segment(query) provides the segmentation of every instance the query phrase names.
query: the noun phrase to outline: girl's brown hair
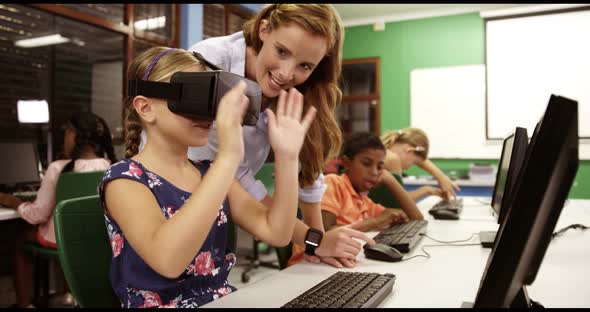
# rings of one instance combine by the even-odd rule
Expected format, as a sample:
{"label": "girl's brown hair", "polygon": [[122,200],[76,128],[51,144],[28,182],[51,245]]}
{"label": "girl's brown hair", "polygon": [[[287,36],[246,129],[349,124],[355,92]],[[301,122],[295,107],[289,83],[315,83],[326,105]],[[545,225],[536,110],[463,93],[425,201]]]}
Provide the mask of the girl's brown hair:
{"label": "girl's brown hair", "polygon": [[406,143],[416,148],[417,149],[413,152],[424,159],[427,159],[429,148],[429,141],[427,136],[425,132],[418,128],[404,128],[406,129],[395,130],[391,130],[386,132],[381,135],[381,140],[384,146],[388,149],[397,143]]}
{"label": "girl's brown hair", "polygon": [[308,130],[299,158],[301,163],[301,172],[298,180],[302,186],[311,185],[323,170],[326,160],[338,156],[342,140],[342,135],[335,117],[335,107],[340,102],[342,94],[337,83],[341,73],[343,31],[344,32],[340,18],[333,6],[329,4],[274,4],[263,7],[257,15],[245,23],[243,28],[246,45],[253,48],[257,54],[261,49],[263,44],[258,35],[260,24],[263,19],[268,20],[271,31],[287,24],[296,24],[308,32],[326,38],[328,47],[327,54],[321,61],[307,80],[296,88],[304,95],[304,113],[310,106],[314,106],[317,110],[316,118]]}
{"label": "girl's brown hair", "polygon": [[[190,52],[182,49],[174,49],[161,57],[153,66],[146,80],[153,81],[168,82],[171,76],[176,72],[182,71],[190,67],[202,65]],[[140,119],[133,106],[133,97],[126,96],[123,101],[123,113],[125,133],[125,157],[130,158],[138,153],[140,141],[140,136],[143,126]],[[143,80],[144,76],[148,70],[151,62],[163,52],[171,48],[165,47],[153,47],[138,55],[129,66],[127,74],[128,80]]]}

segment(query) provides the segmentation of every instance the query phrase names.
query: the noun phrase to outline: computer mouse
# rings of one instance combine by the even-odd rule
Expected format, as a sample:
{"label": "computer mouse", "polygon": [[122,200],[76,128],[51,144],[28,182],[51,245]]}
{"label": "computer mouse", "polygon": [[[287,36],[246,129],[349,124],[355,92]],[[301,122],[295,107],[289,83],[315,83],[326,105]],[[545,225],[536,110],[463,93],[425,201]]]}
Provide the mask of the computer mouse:
{"label": "computer mouse", "polygon": [[400,251],[395,248],[385,244],[379,243],[372,246],[365,245],[364,253],[367,258],[377,260],[391,262],[396,262],[402,260],[403,255]]}
{"label": "computer mouse", "polygon": [[446,220],[458,220],[460,215],[456,213],[456,212],[444,209],[439,209],[437,210],[431,212],[431,213],[435,219]]}

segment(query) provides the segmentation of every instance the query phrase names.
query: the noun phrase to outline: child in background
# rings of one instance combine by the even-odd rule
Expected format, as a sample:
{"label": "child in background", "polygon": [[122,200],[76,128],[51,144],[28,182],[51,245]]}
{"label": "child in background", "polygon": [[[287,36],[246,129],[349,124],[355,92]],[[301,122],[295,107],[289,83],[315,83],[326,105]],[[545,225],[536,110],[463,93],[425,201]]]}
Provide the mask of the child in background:
{"label": "child in background", "polygon": [[14,284],[17,302],[15,307],[23,307],[32,306],[32,268],[30,256],[25,253],[22,247],[28,241],[36,242],[47,248],[57,248],[53,220],[53,212],[56,205],[56,189],[59,176],[64,172],[83,172],[105,170],[116,160],[111,140],[111,134],[105,120],[90,112],[80,112],[69,118],[64,127],[64,155],[67,159],[56,160],[49,165],[42,181],[35,200],[31,202],[23,202],[12,194],[0,193],[0,204],[7,207],[15,208],[19,214],[27,223],[23,223],[23,228],[19,229],[16,240],[14,264]]}
{"label": "child in background", "polygon": [[[139,95],[125,98],[126,159],[114,164],[105,174],[100,190],[106,225],[112,247],[111,284],[123,307],[194,307],[203,305],[236,290],[227,281],[230,269],[235,265],[236,258],[228,243],[227,218],[267,243],[282,247],[289,243],[296,221],[298,182],[298,157],[306,132],[314,118],[315,110],[312,106],[302,120],[303,96],[294,88],[287,92],[281,90],[275,112],[267,110],[269,140],[275,155],[275,198],[272,207],[267,207],[251,196],[233,177],[244,155],[241,123],[247,106],[244,81],[240,83],[220,99],[215,119],[218,142],[217,154],[214,162],[206,161],[192,162],[187,156],[189,146],[206,146],[212,121],[191,119],[173,113],[169,110],[166,100]],[[207,70],[192,54],[185,50],[157,47],[148,50],[138,56],[129,67],[128,76],[130,80],[140,79],[167,83],[176,71],[194,72]],[[144,129],[148,138],[145,146],[139,153],[140,134]]]}
{"label": "child in background", "polygon": [[429,141],[425,133],[421,129],[415,128],[406,128],[399,130],[392,130],[382,134],[381,140],[386,148],[385,169],[395,175],[399,175],[401,180],[402,170],[406,170],[413,165],[417,165],[424,170],[428,172],[438,181],[440,189],[429,186],[423,186],[416,190],[409,192],[415,201],[427,195],[436,195],[448,200],[456,196],[455,190],[460,190],[459,186],[453,182],[433,163],[427,158],[429,149]]}
{"label": "child in background", "polygon": [[[341,175],[331,174],[326,175],[326,182],[328,187],[321,202],[322,216],[326,232],[342,226],[355,224],[355,228],[363,232],[379,230],[391,224],[402,223],[410,220],[422,220],[423,216],[413,200],[394,177],[383,169],[386,150],[379,137],[367,132],[353,133],[345,140],[340,159],[344,171]],[[371,189],[380,184],[385,185],[396,197],[400,203],[401,209],[395,208],[387,209],[383,206],[372,201],[367,195]],[[301,260],[304,249],[294,245],[293,252],[288,264],[291,265]]]}

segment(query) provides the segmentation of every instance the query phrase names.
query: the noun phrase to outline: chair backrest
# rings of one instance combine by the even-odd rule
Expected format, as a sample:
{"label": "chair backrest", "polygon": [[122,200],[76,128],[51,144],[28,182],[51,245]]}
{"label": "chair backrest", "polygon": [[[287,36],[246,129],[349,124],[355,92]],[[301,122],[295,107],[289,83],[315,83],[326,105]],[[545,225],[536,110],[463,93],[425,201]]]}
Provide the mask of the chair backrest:
{"label": "chair backrest", "polygon": [[100,307],[105,308],[122,306],[113,291],[109,279],[112,253],[106,228],[103,212],[98,195],[89,196],[63,200],[58,203],[54,216],[55,229],[60,263],[68,284],[73,295],[81,307]]}
{"label": "chair backrest", "polygon": [[98,194],[98,186],[102,180],[105,171],[91,171],[89,172],[69,172],[63,173],[58,177],[56,192],[56,203],[58,203],[62,200],[67,199]]}

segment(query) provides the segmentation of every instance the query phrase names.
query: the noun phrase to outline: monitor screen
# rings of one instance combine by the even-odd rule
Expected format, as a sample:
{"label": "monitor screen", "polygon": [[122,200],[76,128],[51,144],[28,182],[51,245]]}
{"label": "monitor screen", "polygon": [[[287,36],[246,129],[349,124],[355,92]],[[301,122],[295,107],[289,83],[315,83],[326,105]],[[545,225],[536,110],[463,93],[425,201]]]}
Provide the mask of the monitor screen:
{"label": "monitor screen", "polygon": [[475,300],[474,307],[532,307],[534,302],[529,299],[524,286],[533,283],[546,251],[556,224],[578,169],[578,106],[576,102],[563,97],[552,95],[541,121],[531,139],[522,168],[518,176],[510,205],[501,209],[507,209],[507,216],[500,226],[493,248],[486,265]]}
{"label": "monitor screen", "polygon": [[0,149],[3,153],[0,153],[0,185],[12,185],[34,183],[38,183],[40,180],[39,169],[39,161],[36,143],[22,141],[20,142],[0,142]]}
{"label": "monitor screen", "polygon": [[517,127],[514,132],[505,138],[502,151],[495,183],[492,201],[492,206],[500,225],[505,215],[505,210],[502,210],[501,207],[506,207],[510,204],[509,202],[515,182],[525,156],[528,143],[527,131],[526,128]]}

